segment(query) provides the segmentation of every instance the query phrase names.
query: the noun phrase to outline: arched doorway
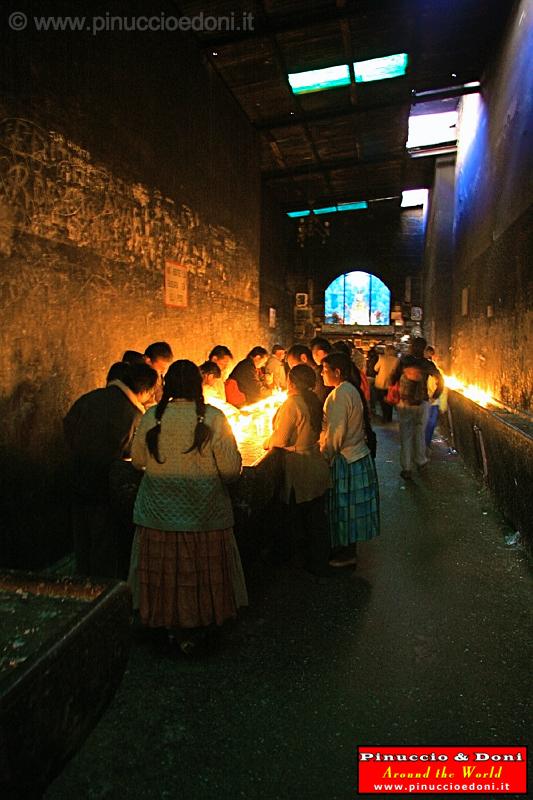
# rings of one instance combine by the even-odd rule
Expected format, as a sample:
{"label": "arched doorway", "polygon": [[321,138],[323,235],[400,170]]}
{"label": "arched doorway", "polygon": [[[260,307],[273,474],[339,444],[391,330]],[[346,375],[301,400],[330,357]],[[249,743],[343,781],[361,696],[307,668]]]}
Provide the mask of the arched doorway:
{"label": "arched doorway", "polygon": [[360,271],[356,271],[343,274],[330,283],[325,292],[325,324],[370,325],[390,325],[390,304],[391,292],[379,278],[369,273]]}

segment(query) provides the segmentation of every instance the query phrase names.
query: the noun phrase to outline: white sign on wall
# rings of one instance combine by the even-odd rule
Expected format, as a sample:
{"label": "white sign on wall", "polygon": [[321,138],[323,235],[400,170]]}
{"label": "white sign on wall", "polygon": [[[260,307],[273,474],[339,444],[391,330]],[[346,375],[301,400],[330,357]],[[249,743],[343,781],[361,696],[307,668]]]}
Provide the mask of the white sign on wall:
{"label": "white sign on wall", "polygon": [[175,261],[165,260],[164,285],[164,299],[165,305],[175,307],[187,307],[188,303],[188,272],[187,267],[182,265]]}

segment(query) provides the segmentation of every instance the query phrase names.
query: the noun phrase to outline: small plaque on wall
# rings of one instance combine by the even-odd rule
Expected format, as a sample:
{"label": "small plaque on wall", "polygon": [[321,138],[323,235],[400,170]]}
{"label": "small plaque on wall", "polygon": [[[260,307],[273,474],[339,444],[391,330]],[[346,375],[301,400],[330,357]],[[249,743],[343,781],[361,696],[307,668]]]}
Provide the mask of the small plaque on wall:
{"label": "small plaque on wall", "polygon": [[164,299],[165,305],[175,307],[187,307],[188,303],[188,272],[187,267],[182,265],[175,261],[165,260],[164,287]]}
{"label": "small plaque on wall", "polygon": [[270,306],[269,311],[269,328],[273,329],[274,328],[276,327],[276,308]]}

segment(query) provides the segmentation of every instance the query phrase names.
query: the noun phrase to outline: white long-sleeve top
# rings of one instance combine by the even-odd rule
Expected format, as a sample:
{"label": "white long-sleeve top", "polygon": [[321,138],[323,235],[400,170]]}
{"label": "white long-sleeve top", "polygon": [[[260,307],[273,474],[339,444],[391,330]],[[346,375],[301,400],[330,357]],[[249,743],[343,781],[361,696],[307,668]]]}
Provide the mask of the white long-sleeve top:
{"label": "white long-sleeve top", "polygon": [[320,449],[330,463],[337,454],[343,455],[347,462],[351,463],[365,457],[370,452],[366,443],[362,403],[358,390],[350,383],[345,381],[333,389],[326,399],[324,406],[325,426],[321,436]]}

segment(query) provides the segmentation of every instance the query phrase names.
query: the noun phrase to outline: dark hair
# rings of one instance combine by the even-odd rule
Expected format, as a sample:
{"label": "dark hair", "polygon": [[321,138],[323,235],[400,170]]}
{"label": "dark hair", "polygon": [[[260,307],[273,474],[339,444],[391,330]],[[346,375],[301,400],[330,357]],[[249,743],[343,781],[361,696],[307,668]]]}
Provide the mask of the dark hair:
{"label": "dark hair", "polygon": [[156,342],[149,345],[146,349],[144,354],[151,362],[161,359],[167,361],[171,361],[173,357],[172,349],[167,342]]}
{"label": "dark hair", "polygon": [[325,351],[328,353],[332,351],[332,347],[330,343],[325,337],[318,336],[311,339],[310,344],[311,349],[316,347]]}
{"label": "dark hair", "polygon": [[334,344],[333,348],[333,352],[341,352],[351,357],[351,350],[347,342],[340,340]]}
{"label": "dark hair", "polygon": [[433,356],[435,353],[435,348],[431,345],[425,345],[427,346],[423,349],[426,351],[429,351]]}
{"label": "dark hair", "polygon": [[126,365],[127,369],[124,375],[121,379],[125,385],[129,388],[136,394],[145,391],[149,391],[154,388],[158,380],[158,373],[146,363],[138,364]]}
{"label": "dark hair", "polygon": [[155,410],[156,425],[146,433],[146,441],[148,450],[158,463],[164,462],[159,453],[158,443],[162,417],[165,410],[170,400],[178,398],[194,401],[196,405],[197,423],[195,427],[193,443],[184,453],[189,453],[196,449],[200,454],[203,448],[212,437],[212,431],[205,422],[205,405],[202,388],[202,377],[198,368],[193,362],[183,359],[172,363],[165,377],[163,395]]}
{"label": "dark hair", "polygon": [[291,356],[297,358],[300,360],[302,355],[305,355],[308,361],[311,363],[313,362],[312,353],[310,349],[306,345],[300,344],[293,344],[287,352],[287,356]]}
{"label": "dark hair", "polygon": [[412,355],[416,357],[423,357],[424,353],[427,343],[426,339],[422,337],[416,337],[412,339],[411,346]]}
{"label": "dark hair", "polygon": [[349,356],[342,352],[334,352],[329,353],[324,359],[322,363],[327,363],[332,370],[339,369],[342,380],[350,382],[357,390],[361,399],[363,410],[363,420],[367,443],[369,446],[374,457],[375,455],[375,434],[372,428],[369,408],[367,402],[366,398],[361,388],[361,371],[354,365]]}
{"label": "dark hair", "polygon": [[131,350],[126,350],[123,355],[121,360],[127,364],[141,363],[145,363],[145,360],[143,354],[137,351]]}
{"label": "dark hair", "polygon": [[202,375],[213,375],[217,378],[221,378],[221,370],[217,363],[210,361],[206,361],[200,365],[199,369]]}
{"label": "dark hair", "polygon": [[279,351],[283,350],[284,352],[285,348],[282,344],[277,343],[273,345],[271,350],[272,354],[274,354]]}
{"label": "dark hair", "polygon": [[122,362],[114,362],[109,369],[106,378],[106,384],[108,384],[112,381],[119,380],[124,382],[124,379],[129,369],[129,364]]}
{"label": "dark hair", "polygon": [[313,390],[316,384],[316,374],[313,368],[305,364],[298,364],[291,369],[288,374],[288,378],[295,387],[307,406],[310,416],[311,426],[315,432],[320,433],[322,426],[323,411],[321,402]]}
{"label": "dark hair", "polygon": [[268,352],[264,347],[260,346],[256,346],[247,354],[247,358],[253,359],[255,357],[268,355]]}
{"label": "dark hair", "polygon": [[233,355],[228,347],[223,345],[216,345],[211,351],[208,356],[208,360],[210,360],[214,357],[218,358],[227,357],[233,360]]}

